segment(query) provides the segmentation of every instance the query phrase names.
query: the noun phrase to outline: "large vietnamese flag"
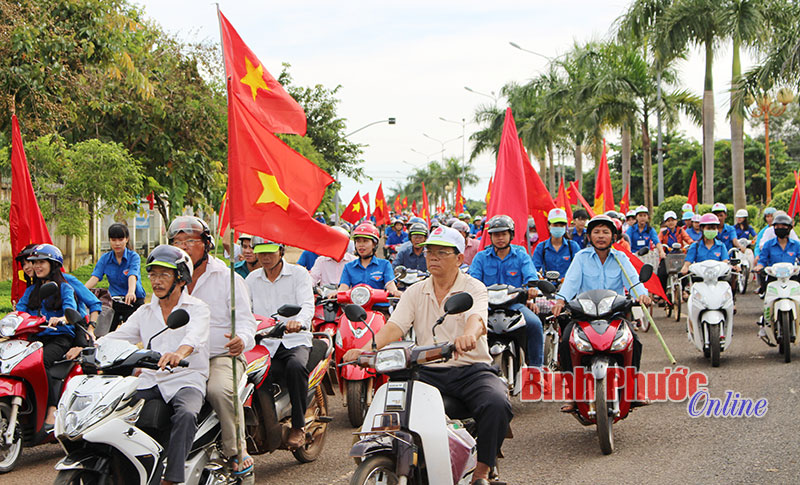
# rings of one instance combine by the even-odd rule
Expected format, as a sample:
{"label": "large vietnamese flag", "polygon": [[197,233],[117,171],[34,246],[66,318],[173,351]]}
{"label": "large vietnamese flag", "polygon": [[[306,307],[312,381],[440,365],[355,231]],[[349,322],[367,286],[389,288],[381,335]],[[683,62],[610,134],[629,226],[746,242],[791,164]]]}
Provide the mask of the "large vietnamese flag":
{"label": "large vietnamese flag", "polygon": [[[29,244],[40,244],[45,243],[52,244],[51,238],[37,201],[32,184],[17,117],[12,114],[12,142],[11,165],[12,176],[9,221],[11,252],[14,257]],[[12,264],[13,271],[11,301],[15,303],[21,298],[27,286],[20,263],[13,259]]]}
{"label": "large vietnamese flag", "polygon": [[558,194],[555,203],[556,206],[565,210],[567,216],[567,220],[571,223],[573,219],[573,215],[570,203],[566,191],[563,178],[560,179]]}
{"label": "large vietnamese flag", "polygon": [[382,182],[380,182],[374,199],[375,203],[375,208],[373,214],[377,225],[389,224],[389,209],[386,202],[382,187]]}
{"label": "large vietnamese flag", "polygon": [[243,41],[224,15],[218,9],[226,74],[230,78],[229,89],[229,97],[236,97],[248,111],[259,120],[269,132],[306,135],[306,117],[303,109],[266,70],[257,57]]}
{"label": "large vietnamese flag", "polygon": [[[519,141],[520,149],[523,160],[522,164],[525,180],[527,199],[528,215],[534,218],[539,242],[543,242],[550,237],[547,220],[547,217],[550,210],[556,207],[555,203],[552,199],[543,181],[531,163],[520,137]],[[533,251],[533,247],[529,249]]]}
{"label": "large vietnamese flag", "polygon": [[693,174],[690,183],[687,203],[691,204],[693,208],[693,212],[695,210],[698,203],[697,184],[697,178],[696,171],[693,171]]}
{"label": "large vietnamese flag", "polygon": [[603,141],[603,150],[600,161],[597,167],[595,189],[594,212],[598,214],[615,209],[613,194],[613,190],[610,178],[610,174],[607,159],[607,151],[605,139]]}
{"label": "large vietnamese flag", "polygon": [[[496,168],[491,189],[492,193],[487,206],[487,220],[497,215],[508,215],[514,221],[516,228],[512,243],[527,248],[528,195],[526,185],[526,178],[523,157],[518,139],[518,133],[510,106],[506,111],[504,125],[499,147]],[[481,248],[490,244],[490,237],[481,237]]]}
{"label": "large vietnamese flag", "polygon": [[357,191],[353,198],[341,215],[340,218],[352,224],[355,224],[367,214],[364,202],[358,191]]}
{"label": "large vietnamese flag", "polygon": [[332,178],[320,168],[293,150],[274,135],[253,116],[236,96],[229,96],[228,114],[229,138],[228,154],[229,172],[228,188],[231,226],[236,230],[307,250],[339,260],[343,256],[348,244],[348,238],[332,228],[313,219],[312,215],[321,201],[326,187],[333,182]]}

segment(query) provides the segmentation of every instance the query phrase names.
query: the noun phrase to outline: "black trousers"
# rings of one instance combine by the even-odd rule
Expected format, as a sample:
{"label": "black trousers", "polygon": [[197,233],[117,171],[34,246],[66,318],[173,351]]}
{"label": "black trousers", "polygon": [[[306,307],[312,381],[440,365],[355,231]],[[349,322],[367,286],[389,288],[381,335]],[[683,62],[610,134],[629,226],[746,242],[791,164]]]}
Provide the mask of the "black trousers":
{"label": "black trousers", "polygon": [[120,324],[124,323],[136,309],[143,305],[145,301],[144,298],[138,298],[130,305],[114,301],[112,306],[114,311],[114,315],[109,330],[109,332],[116,330]]}
{"label": "black trousers", "polygon": [[299,346],[288,349],[281,344],[272,358],[267,379],[268,384],[284,382],[287,386],[292,408],[291,416],[292,428],[303,429],[305,422],[305,415],[307,407],[308,379],[308,372],[306,368],[311,347],[305,346]]}
{"label": "black trousers", "polygon": [[488,364],[472,364],[467,366],[438,368],[425,367],[420,370],[420,380],[437,388],[441,393],[462,401],[477,423],[477,457],[479,462],[494,467],[513,415],[505,384],[498,376],[496,370]]}
{"label": "black trousers", "polygon": [[43,362],[48,378],[48,397],[47,402],[48,406],[57,406],[63,384],[63,379],[52,377],[50,369],[54,362],[64,359],[67,351],[72,347],[73,337],[68,335],[57,335],[59,336],[45,337],[38,339],[42,342]]}

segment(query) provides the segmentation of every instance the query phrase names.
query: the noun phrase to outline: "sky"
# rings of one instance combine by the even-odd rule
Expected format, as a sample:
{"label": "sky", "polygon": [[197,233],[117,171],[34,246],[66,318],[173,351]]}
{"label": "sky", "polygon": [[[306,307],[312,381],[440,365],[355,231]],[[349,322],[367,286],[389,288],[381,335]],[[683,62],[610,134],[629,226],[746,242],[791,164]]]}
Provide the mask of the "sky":
{"label": "sky", "polygon": [[[411,171],[442,155],[460,157],[471,152],[470,134],[481,128],[471,120],[480,104],[494,104],[493,96],[509,81],[523,83],[543,72],[548,59],[513,48],[509,42],[548,57],[555,57],[569,50],[574,43],[609,38],[614,21],[623,14],[629,3],[623,0],[495,1],[408,0],[401,2],[340,0],[275,2],[244,0],[222,0],[219,7],[268,71],[277,77],[284,62],[291,64],[290,72],[296,85],[335,87],[341,84],[339,115],[347,120],[348,133],[376,121],[396,117],[396,124],[378,123],[350,136],[350,140],[363,145],[364,172],[373,179],[359,182],[343,178],[340,197],[345,205],[357,190],[373,195],[382,180],[387,198],[393,187],[404,183]],[[153,19],[168,31],[188,41],[219,41],[219,30],[214,3],[178,0],[134,0]],[[714,59],[715,101],[717,108],[715,139],[729,138],[728,105],[731,65],[730,47],[726,43]],[[696,48],[679,66],[682,86],[701,97],[704,73],[704,58]],[[466,197],[482,201],[496,160],[488,153],[477,158],[473,166],[481,181],[464,189]],[[701,129],[686,121],[678,128],[692,138],[701,139]],[[742,53],[744,71],[753,63],[747,53]],[[608,141],[617,141],[619,134],[608,131]],[[467,141],[462,145],[462,118]],[[756,134],[748,125],[745,132]],[[571,157],[563,162],[572,166]]]}

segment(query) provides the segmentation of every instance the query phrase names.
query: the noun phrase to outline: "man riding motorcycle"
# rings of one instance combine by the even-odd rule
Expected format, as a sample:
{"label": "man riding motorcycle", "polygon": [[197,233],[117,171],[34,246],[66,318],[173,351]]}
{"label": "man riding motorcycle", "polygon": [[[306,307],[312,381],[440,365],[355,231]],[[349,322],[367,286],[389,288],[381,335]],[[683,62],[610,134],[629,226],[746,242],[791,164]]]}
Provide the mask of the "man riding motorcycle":
{"label": "man riding motorcycle", "polygon": [[[538,279],[535,268],[524,247],[510,244],[514,234],[514,222],[508,215],[498,215],[491,218],[486,225],[491,245],[476,255],[469,269],[469,274],[488,286],[496,284],[507,284],[519,288],[525,285],[529,286]],[[541,321],[534,312],[522,303],[517,303],[510,307],[513,311],[521,311],[526,322],[527,352],[527,365],[539,368],[543,365],[543,329]],[[537,288],[528,288],[528,298],[534,298],[538,293]]]}
{"label": "man riding motorcycle", "polygon": [[[246,365],[242,353],[253,348],[257,324],[250,310],[247,289],[243,279],[237,274],[235,278],[236,337],[231,339],[231,281],[230,268],[209,253],[214,244],[210,229],[203,220],[192,216],[181,216],[174,219],[167,230],[170,244],[183,250],[190,256],[193,266],[193,276],[187,287],[188,294],[205,302],[210,307],[209,336],[208,344],[210,357],[207,398],[220,419],[224,455],[231,460],[234,473],[246,473],[252,469],[253,461],[248,455],[238,456],[234,405],[239,406],[240,450],[245,451],[244,412],[233,383],[233,357],[237,357],[236,361],[238,376],[244,375]],[[252,240],[240,238],[243,247]]]}
{"label": "man riding motorcycle", "polygon": [[558,271],[562,276],[565,275],[574,257],[581,249],[580,245],[576,242],[564,237],[566,233],[567,225],[567,213],[562,209],[556,208],[549,211],[548,216],[548,225],[550,234],[550,238],[536,246],[532,256],[534,266],[539,273],[543,274],[549,271]]}
{"label": "man riding motorcycle", "polygon": [[423,223],[415,223],[410,226],[408,233],[410,240],[397,247],[397,253],[392,265],[394,267],[403,266],[409,269],[414,269],[422,271],[427,271],[426,262],[423,253],[423,244],[428,235],[428,227]]}
{"label": "man riding motorcycle", "polygon": [[[789,238],[793,225],[793,221],[788,215],[780,214],[773,219],[773,225],[776,237],[767,241],[761,250],[754,270],[760,274],[762,283],[759,293],[763,294],[768,283],[776,278],[766,275],[763,269],[776,263],[783,262],[795,264],[800,254],[800,242]],[[792,279],[800,280],[800,275],[795,275]]]}
{"label": "man riding motorcycle", "polygon": [[464,263],[465,265],[470,266],[479,249],[479,242],[474,238],[470,237],[470,227],[465,221],[455,221],[451,227],[459,231],[463,236],[465,240]]}
{"label": "man riding motorcycle", "polygon": [[[513,415],[505,386],[492,368],[487,339],[488,297],[486,286],[458,269],[463,262],[464,239],[455,229],[441,226],[433,230],[426,244],[426,256],[431,277],[410,287],[402,296],[395,311],[374,338],[379,349],[401,338],[413,327],[419,346],[448,341],[455,343],[457,358],[448,362],[424,366],[419,375],[420,380],[438,388],[441,393],[462,401],[477,422],[478,463],[473,475],[473,484],[487,485],[489,472],[494,465]],[[435,339],[432,329],[434,322],[443,315],[442,304],[449,296],[458,292],[468,292],[474,299],[470,310],[460,314],[448,316],[436,330]],[[370,349],[371,344],[362,349],[352,349],[345,354],[343,361],[353,361],[363,352]]]}
{"label": "man riding motorcycle", "polygon": [[725,223],[727,215],[727,207],[722,203],[718,202],[712,205],[711,213],[715,215],[719,219],[720,223],[719,233],[718,233],[717,237],[725,246],[727,250],[729,250],[734,247],[741,249],[738,243],[736,229],[732,226]]}
{"label": "man riding motorcycle", "polygon": [[[114,339],[126,341],[130,343],[151,342],[151,349],[161,353],[158,370],[142,369],[138,383],[137,398],[147,400],[163,400],[172,408],[171,425],[168,436],[165,430],[153,430],[155,437],[164,448],[167,464],[161,483],[165,485],[184,482],[184,465],[194,439],[197,426],[196,419],[204,401],[209,368],[209,324],[210,310],[207,304],[184,291],[185,287],[192,282],[193,265],[188,254],[179,248],[161,244],[151,252],[147,260],[146,267],[153,290],[153,300],[136,310],[122,326],[98,340]],[[187,325],[181,328],[167,331],[151,340],[154,335],[165,328],[167,319],[172,311],[179,308],[187,311],[191,317]],[[189,363],[189,367],[178,367],[179,362],[184,359]]]}

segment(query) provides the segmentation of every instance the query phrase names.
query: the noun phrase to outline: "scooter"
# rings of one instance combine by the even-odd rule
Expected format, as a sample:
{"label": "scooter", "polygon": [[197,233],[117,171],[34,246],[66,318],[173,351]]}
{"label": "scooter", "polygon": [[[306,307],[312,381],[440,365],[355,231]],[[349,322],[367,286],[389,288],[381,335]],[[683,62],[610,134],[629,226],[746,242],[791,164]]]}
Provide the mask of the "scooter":
{"label": "scooter", "polygon": [[[731,273],[731,265],[718,261],[707,260],[701,262],[690,264],[689,269],[693,281],[688,302],[688,313],[687,328],[689,341],[709,359],[713,367],[718,367],[720,363],[720,353],[728,348],[732,340],[734,299],[729,281]],[[736,259],[729,260],[732,265],[739,264]]]}
{"label": "scooter", "polygon": [[[342,357],[350,349],[363,347],[369,343],[371,335],[377,333],[386,323],[382,313],[372,310],[373,306],[378,303],[389,303],[390,299],[386,290],[378,290],[364,284],[360,284],[346,291],[338,292],[337,299],[339,305],[353,304],[364,307],[368,317],[363,321],[352,321],[346,314],[342,316],[335,336],[336,363],[341,364]],[[353,427],[360,426],[373,397],[373,393],[386,381],[386,377],[378,374],[372,369],[354,365],[337,366],[337,375],[339,386],[345,400],[345,405],[348,409],[348,419]]]}
{"label": "scooter", "polygon": [[412,285],[416,283],[424,280],[429,277],[429,273],[415,269],[408,269],[402,266],[398,266],[397,268],[402,276],[398,276],[396,279],[397,286],[400,291],[404,291]]}
{"label": "scooter", "polygon": [[[6,315],[0,322],[0,474],[12,471],[16,466],[22,454],[23,447],[31,447],[55,441],[53,434],[44,429],[49,390],[47,374],[43,362],[42,342],[29,340],[47,327],[47,318],[14,311]],[[53,364],[51,371],[54,375],[63,377],[66,383],[81,373],[81,369],[74,365],[72,360]],[[40,290],[43,299],[47,298],[58,291],[57,283],[50,282],[43,285]]]}
{"label": "scooter", "polygon": [[[535,312],[542,322],[543,326],[544,347],[543,360],[543,365],[554,371],[558,369],[558,344],[560,340],[560,327],[558,324],[557,319],[552,316],[552,311],[555,301],[551,294],[536,297],[534,301],[535,308]],[[556,292],[559,287],[561,282],[561,274],[557,271],[547,271],[544,276],[545,280],[551,283]]]}
{"label": "scooter", "polygon": [[[351,485],[360,485],[370,483],[469,484],[477,462],[477,452],[475,436],[475,424],[461,402],[441,395],[438,389],[418,380],[420,366],[430,363],[446,361],[453,355],[454,346],[449,342],[422,347],[403,341],[393,343],[376,352],[363,352],[357,362],[361,365],[372,367],[389,376],[389,381],[377,391],[358,435],[359,439],[351,449],[350,456],[357,460],[358,465],[351,479]],[[438,319],[432,331],[441,323],[446,315],[461,313],[471,308],[473,301],[469,294],[457,293],[444,302],[445,315]],[[367,319],[367,312],[355,305],[350,305],[344,310],[352,321]]]}
{"label": "scooter", "polygon": [[509,285],[496,284],[488,287],[488,346],[495,365],[501,370],[501,377],[505,380],[512,395],[518,395],[521,391],[521,371],[526,362],[526,335],[525,331],[526,323],[522,313],[518,310],[512,310],[510,307],[518,303],[525,304],[528,298],[527,288],[516,288]]}
{"label": "scooter", "polygon": [[740,274],[738,275],[737,286],[738,292],[741,294],[746,294],[748,284],[751,276],[751,269],[754,264],[754,254],[750,248],[751,242],[748,238],[741,238],[737,240],[742,250],[733,250],[731,257],[740,260]]}
{"label": "scooter", "polygon": [[312,321],[312,327],[315,332],[327,332],[330,336],[334,336],[338,327],[338,323],[343,313],[337,299],[325,296],[336,292],[336,285],[326,285],[322,287],[315,287],[315,312]]}
{"label": "scooter", "polygon": [[767,285],[764,301],[764,313],[762,319],[764,326],[772,328],[772,334],[775,343],[771,342],[765,329],[759,333],[771,347],[777,345],[779,353],[783,355],[784,362],[789,363],[791,359],[791,344],[796,342],[796,338],[800,329],[800,323],[798,323],[798,308],[800,308],[800,283],[791,279],[800,272],[800,266],[790,263],[777,263],[765,269],[766,274],[776,279]]}

